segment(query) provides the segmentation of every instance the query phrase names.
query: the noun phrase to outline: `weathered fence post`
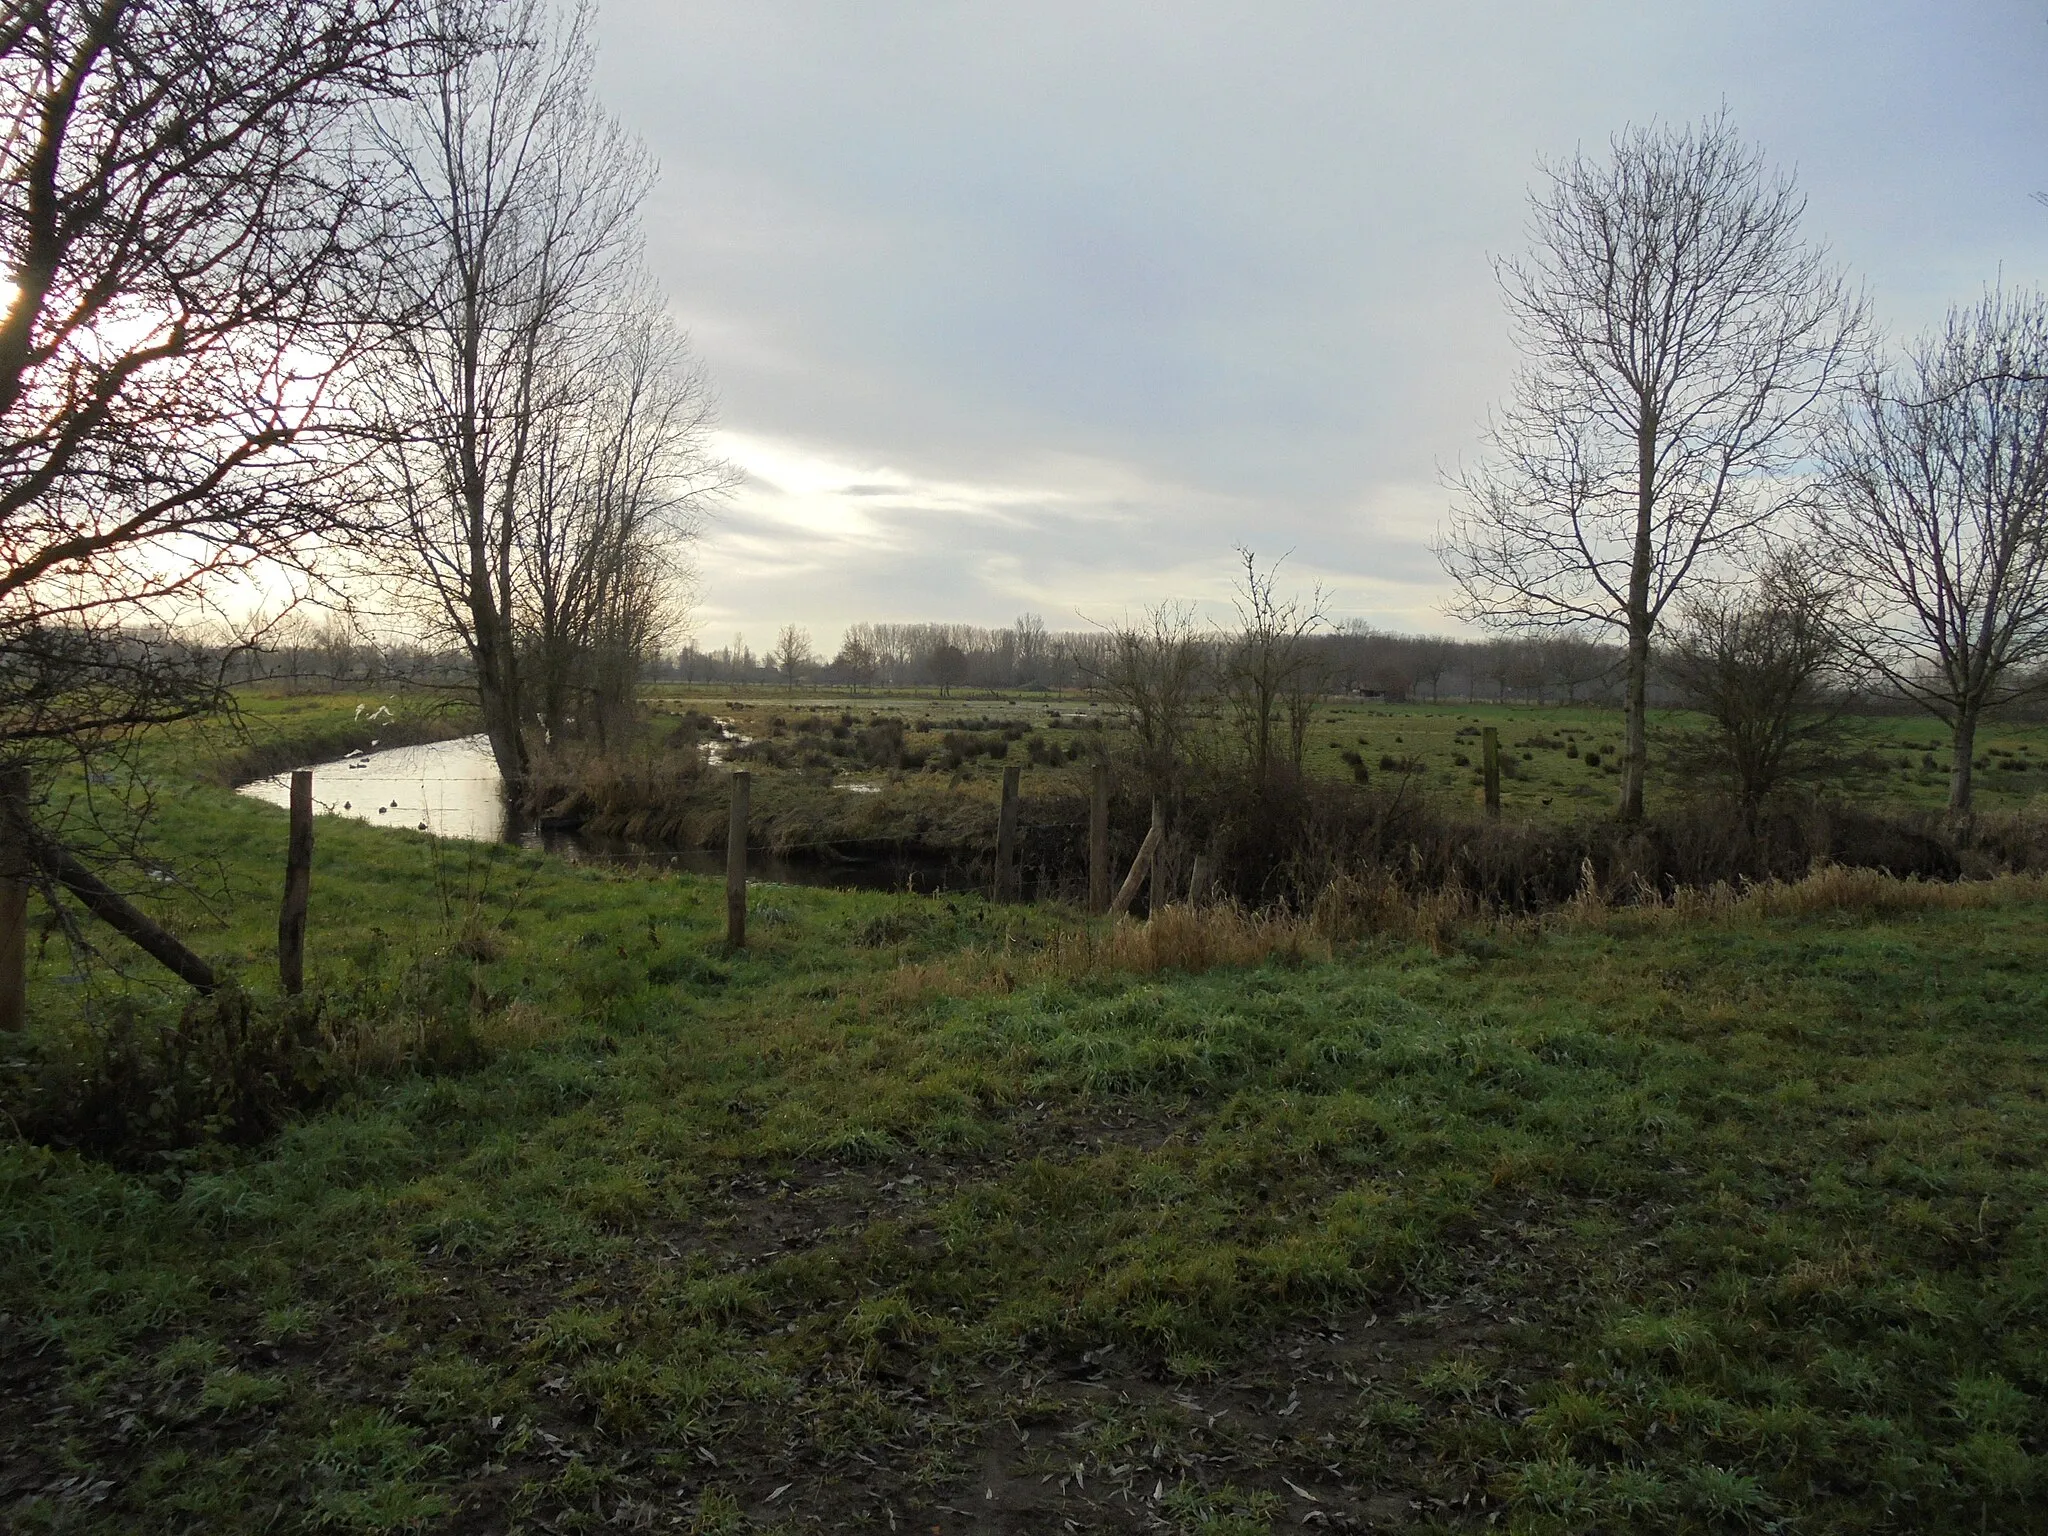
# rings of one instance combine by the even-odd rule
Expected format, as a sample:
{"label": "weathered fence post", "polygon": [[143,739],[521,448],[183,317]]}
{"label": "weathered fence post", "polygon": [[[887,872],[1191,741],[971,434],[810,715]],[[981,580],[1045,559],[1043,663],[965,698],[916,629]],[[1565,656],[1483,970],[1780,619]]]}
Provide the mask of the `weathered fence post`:
{"label": "weathered fence post", "polygon": [[1088,910],[1091,915],[1099,915],[1108,909],[1110,898],[1109,798],[1110,773],[1108,764],[1099,762],[1093,768],[1089,834]]}
{"label": "weathered fence post", "polygon": [[1017,839],[1021,769],[1015,765],[1004,768],[1001,808],[999,816],[994,885],[994,899],[998,902],[1014,902],[1021,898],[1020,872],[1017,867]]}
{"label": "weathered fence post", "polygon": [[1155,798],[1151,826],[1135,857],[1129,873],[1109,907],[1110,916],[1119,916],[1128,910],[1147,874],[1153,868],[1164,833],[1162,804]]}
{"label": "weathered fence post", "polygon": [[300,995],[304,985],[304,954],[314,837],[313,830],[312,770],[293,770],[290,787],[290,826],[283,895],[278,928],[279,969],[283,990],[289,995]]}
{"label": "weathered fence post", "polygon": [[1210,876],[1209,864],[1205,855],[1199,853],[1194,856],[1190,880],[1188,900],[1191,906],[1201,906],[1207,899]]}
{"label": "weathered fence post", "polygon": [[1152,804],[1152,826],[1160,830],[1160,841],[1154,852],[1148,891],[1148,916],[1156,916],[1166,903],[1169,894],[1167,886],[1167,851],[1164,839],[1164,815],[1162,801],[1155,797]]}
{"label": "weathered fence post", "polygon": [[729,820],[726,878],[727,924],[727,943],[733,949],[743,948],[746,942],[747,902],[747,845],[750,773],[746,770],[735,770],[732,774],[732,793]]}
{"label": "weathered fence post", "polygon": [[28,769],[23,766],[0,769],[0,1031],[20,1031],[26,1023],[27,903],[30,871],[27,842]]}
{"label": "weathered fence post", "polygon": [[1484,801],[1487,815],[1497,817],[1500,813],[1501,804],[1500,795],[1499,747],[1498,732],[1495,727],[1488,726],[1482,732],[1484,789]]}

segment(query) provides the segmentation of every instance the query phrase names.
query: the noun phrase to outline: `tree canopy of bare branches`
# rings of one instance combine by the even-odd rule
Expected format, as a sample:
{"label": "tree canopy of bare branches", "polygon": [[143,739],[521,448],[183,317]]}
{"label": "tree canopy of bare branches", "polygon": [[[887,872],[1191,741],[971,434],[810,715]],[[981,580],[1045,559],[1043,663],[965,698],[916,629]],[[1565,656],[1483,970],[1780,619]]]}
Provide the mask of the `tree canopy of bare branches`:
{"label": "tree canopy of bare branches", "polygon": [[1679,755],[1728,785],[1750,816],[1769,796],[1789,785],[1827,775],[1838,766],[1848,646],[1840,624],[1841,592],[1817,572],[1809,551],[1781,551],[1765,564],[1752,584],[1736,590],[1688,594],[1680,600],[1679,621],[1660,654],[1660,669],[1684,702],[1711,721],[1712,735]]}
{"label": "tree canopy of bare branches", "polygon": [[1974,306],[1952,310],[1942,331],[1923,339],[1899,365],[1869,374],[1851,399],[1829,451],[1830,497],[1817,518],[1818,543],[1857,596],[1857,633],[1868,658],[1896,688],[1947,724],[1952,734],[1951,810],[1970,808],[1976,731],[1984,713],[2048,683],[2048,425],[2048,299],[2039,293],[1991,292]]}
{"label": "tree canopy of bare branches", "polygon": [[809,630],[793,623],[781,627],[770,661],[787,686],[794,688],[804,674],[815,666],[817,659]]}
{"label": "tree canopy of bare branches", "polygon": [[1783,508],[1785,474],[1806,456],[1825,401],[1851,363],[1864,312],[1822,250],[1800,239],[1803,200],[1789,176],[1775,175],[1722,117],[1687,128],[1630,129],[1617,136],[1604,160],[1577,154],[1551,169],[1532,201],[1529,256],[1497,268],[1523,361],[1509,402],[1492,425],[1486,462],[1453,478],[1454,504],[1440,552],[1467,616],[1495,624],[1612,627],[1626,637],[1627,717],[1620,811],[1625,820],[1641,817],[1646,754],[1646,692],[1652,636],[1668,604],[1697,575],[1738,550]]}
{"label": "tree canopy of bare branches", "polygon": [[365,105],[405,88],[419,43],[403,0],[18,0],[0,14],[0,261],[13,283],[0,324],[0,736],[81,740],[109,727],[182,715],[212,696],[199,676],[166,677],[183,650],[161,640],[165,624],[215,596],[222,579],[265,562],[292,561],[346,524],[331,385],[363,341],[365,251],[379,231],[383,185],[356,148]]}
{"label": "tree canopy of bare branches", "polygon": [[1148,793],[1160,799],[1170,799],[1183,781],[1192,749],[1196,717],[1209,685],[1209,646],[1197,626],[1192,606],[1168,601],[1105,628],[1102,645],[1082,663],[1096,693],[1125,714]]}
{"label": "tree canopy of bare branches", "polygon": [[1314,640],[1327,624],[1320,587],[1307,598],[1282,595],[1276,586],[1277,564],[1262,570],[1252,550],[1239,549],[1241,573],[1234,597],[1238,626],[1220,638],[1221,687],[1245,749],[1248,765],[1257,781],[1266,782],[1283,761],[1300,768],[1313,709],[1326,688],[1327,657]]}
{"label": "tree canopy of bare branches", "polygon": [[525,777],[537,723],[551,736],[566,724],[569,694],[601,685],[572,686],[571,662],[610,655],[598,672],[636,671],[659,627],[664,590],[675,591],[673,559],[702,502],[727,476],[707,450],[711,397],[643,279],[637,212],[654,174],[644,150],[601,110],[592,93],[587,7],[559,15],[546,0],[436,0],[440,30],[483,43],[450,51],[410,110],[384,118],[381,145],[407,191],[404,237],[393,242],[392,283],[400,299],[365,388],[376,396],[388,446],[381,459],[389,498],[399,507],[414,580],[434,621],[469,652],[491,748],[508,782]]}
{"label": "tree canopy of bare branches", "polygon": [[216,711],[225,701],[222,646],[191,642],[194,618],[225,615],[223,589],[260,566],[291,586],[314,548],[356,531],[333,385],[363,342],[386,192],[377,168],[357,151],[367,108],[409,88],[421,45],[410,0],[12,0],[0,8],[0,406],[0,772],[9,784],[9,853],[27,860],[55,916],[83,943],[59,888],[197,983],[212,972],[117,893],[93,868],[138,862],[150,791],[133,775],[87,774],[83,795],[38,794],[55,757],[106,759],[146,727]]}

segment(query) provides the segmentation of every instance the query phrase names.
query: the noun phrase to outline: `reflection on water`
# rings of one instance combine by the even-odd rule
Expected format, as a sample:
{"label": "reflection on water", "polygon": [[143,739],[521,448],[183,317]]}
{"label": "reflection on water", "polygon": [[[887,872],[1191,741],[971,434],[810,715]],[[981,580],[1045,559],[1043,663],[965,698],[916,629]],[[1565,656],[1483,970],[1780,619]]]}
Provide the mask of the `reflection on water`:
{"label": "reflection on water", "polygon": [[[508,832],[508,815],[499,774],[485,734],[455,740],[355,754],[314,767],[314,801],[317,812],[463,839],[502,840]],[[289,806],[289,772],[243,785],[241,792],[276,805]]]}
{"label": "reflection on water", "polygon": [[[561,830],[544,830],[511,816],[487,737],[480,734],[450,741],[361,753],[314,766],[314,801],[317,812],[460,839],[513,842],[544,849],[573,862],[654,866],[717,877],[725,873],[723,851],[648,847],[626,840]],[[986,882],[986,876],[958,861],[901,854],[861,860],[778,858],[755,850],[749,857],[749,875],[755,881],[848,888],[910,890],[925,893],[974,890]],[[242,785],[241,792],[278,806],[289,806],[289,772]]]}

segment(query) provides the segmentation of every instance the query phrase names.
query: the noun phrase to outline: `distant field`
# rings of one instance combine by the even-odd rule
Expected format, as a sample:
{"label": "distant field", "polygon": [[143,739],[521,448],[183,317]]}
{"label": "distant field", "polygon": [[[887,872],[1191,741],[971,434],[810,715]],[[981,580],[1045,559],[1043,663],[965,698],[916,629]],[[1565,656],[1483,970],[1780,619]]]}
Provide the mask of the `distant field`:
{"label": "distant field", "polygon": [[[1477,807],[1481,801],[1479,730],[1496,727],[1506,762],[1502,787],[1503,814],[1529,819],[1563,819],[1601,813],[1617,794],[1623,719],[1617,710],[1572,705],[1398,704],[1332,699],[1320,710],[1307,747],[1311,773],[1355,780],[1354,752],[1375,786],[1408,782],[1442,802]],[[970,730],[996,722],[1021,722],[1052,747],[1088,741],[1095,722],[1114,725],[1116,713],[1080,694],[957,692],[941,699],[931,690],[837,691],[677,684],[646,690],[655,710],[701,710],[729,719],[743,735],[767,735],[778,718],[789,733],[848,716],[860,723],[889,714],[930,728],[910,732],[908,744],[935,748],[948,730]],[[1892,806],[1937,808],[1947,804],[1947,731],[1929,716],[1865,716],[1852,721],[1853,741],[1875,758],[1852,789],[1857,796]],[[2048,793],[2048,723],[1994,722],[1979,734],[1976,791],[1981,810],[2017,809]],[[1086,769],[1035,765],[1023,749],[998,761],[981,757],[945,775],[992,789],[1005,766],[1024,766],[1024,792],[1082,791]],[[1700,717],[1666,710],[1652,716],[1653,764],[1647,799],[1652,810],[1690,788],[1657,766],[1670,733],[1704,728]]]}

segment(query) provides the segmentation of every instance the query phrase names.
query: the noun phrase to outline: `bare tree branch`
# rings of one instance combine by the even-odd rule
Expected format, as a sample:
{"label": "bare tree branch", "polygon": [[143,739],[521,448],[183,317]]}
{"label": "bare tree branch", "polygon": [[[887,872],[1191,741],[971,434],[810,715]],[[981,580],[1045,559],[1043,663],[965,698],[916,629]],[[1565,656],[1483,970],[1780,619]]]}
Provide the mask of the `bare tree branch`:
{"label": "bare tree branch", "polygon": [[1942,332],[1923,339],[1903,363],[1863,379],[1828,447],[1829,499],[1815,517],[1819,544],[1856,596],[1861,649],[1894,686],[1949,725],[1952,735],[1951,810],[1970,808],[1975,733],[1983,714],[2048,684],[2048,297],[1992,291],[1974,307],[1953,309]]}
{"label": "bare tree branch", "polygon": [[1640,818],[1646,758],[1646,692],[1652,635],[1668,604],[1704,568],[1740,550],[1788,505],[1787,475],[1808,454],[1820,403],[1836,388],[1860,335],[1864,308],[1820,250],[1797,236],[1804,203],[1789,177],[1768,175],[1761,154],[1740,142],[1724,115],[1688,129],[1630,129],[1617,137],[1605,161],[1578,155],[1549,170],[1548,185],[1532,197],[1531,255],[1497,269],[1524,361],[1509,404],[1490,427],[1488,461],[1451,479],[1456,501],[1438,553],[1461,591],[1460,612],[1484,622],[1517,626],[1614,627],[1627,640],[1627,724],[1621,815]]}

